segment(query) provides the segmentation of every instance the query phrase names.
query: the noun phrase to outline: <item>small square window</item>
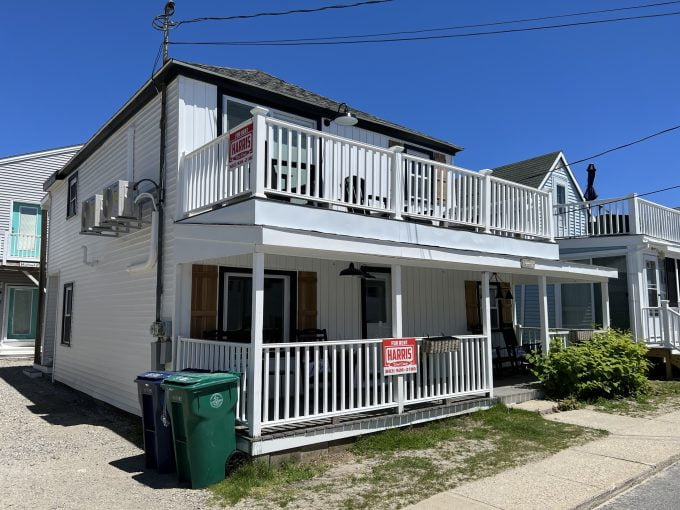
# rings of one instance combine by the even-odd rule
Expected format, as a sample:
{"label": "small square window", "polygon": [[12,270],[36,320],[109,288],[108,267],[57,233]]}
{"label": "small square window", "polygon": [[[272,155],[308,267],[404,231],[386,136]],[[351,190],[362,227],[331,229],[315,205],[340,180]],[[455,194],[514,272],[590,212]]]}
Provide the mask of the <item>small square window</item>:
{"label": "small square window", "polygon": [[67,218],[77,215],[78,193],[78,176],[77,172],[70,176],[68,180],[67,199]]}

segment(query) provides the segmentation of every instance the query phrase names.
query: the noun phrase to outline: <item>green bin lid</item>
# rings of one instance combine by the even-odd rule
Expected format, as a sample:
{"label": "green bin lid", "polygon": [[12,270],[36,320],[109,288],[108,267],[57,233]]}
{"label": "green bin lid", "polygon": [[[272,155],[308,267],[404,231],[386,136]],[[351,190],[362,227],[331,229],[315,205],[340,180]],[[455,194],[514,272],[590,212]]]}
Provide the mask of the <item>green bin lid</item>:
{"label": "green bin lid", "polygon": [[238,374],[230,373],[193,373],[186,372],[182,373],[178,373],[164,380],[163,386],[187,387],[198,388],[226,383],[238,382],[240,378]]}

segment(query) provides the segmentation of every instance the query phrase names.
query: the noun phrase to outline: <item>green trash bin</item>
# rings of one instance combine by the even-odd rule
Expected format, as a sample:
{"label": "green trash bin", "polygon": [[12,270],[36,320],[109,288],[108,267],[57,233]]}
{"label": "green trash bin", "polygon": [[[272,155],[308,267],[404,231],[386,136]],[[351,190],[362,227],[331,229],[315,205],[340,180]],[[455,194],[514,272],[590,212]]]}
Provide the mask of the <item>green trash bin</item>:
{"label": "green trash bin", "polygon": [[228,373],[179,373],[166,379],[161,386],[165,391],[165,403],[171,422],[177,471],[180,482],[189,482],[192,488],[201,488],[225,479],[225,467],[230,456],[236,450],[235,421],[234,411],[237,400],[238,374]]}

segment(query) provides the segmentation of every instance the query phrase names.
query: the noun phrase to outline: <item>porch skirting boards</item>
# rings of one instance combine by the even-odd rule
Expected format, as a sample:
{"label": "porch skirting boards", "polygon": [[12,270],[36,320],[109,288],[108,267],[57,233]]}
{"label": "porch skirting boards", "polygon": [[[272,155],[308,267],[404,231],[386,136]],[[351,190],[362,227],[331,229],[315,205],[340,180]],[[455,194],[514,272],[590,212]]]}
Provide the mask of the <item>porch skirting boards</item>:
{"label": "porch skirting boards", "polygon": [[318,425],[308,422],[302,426],[288,425],[268,430],[261,437],[254,439],[248,436],[246,428],[241,428],[237,433],[237,447],[255,457],[273,454],[285,454],[291,450],[322,450],[351,438],[388,429],[414,425],[488,409],[499,402],[507,404],[518,403],[542,397],[542,390],[529,387],[510,387],[494,388],[494,398],[484,397],[460,399],[414,405],[402,414],[396,414],[392,409],[332,419],[320,419]]}

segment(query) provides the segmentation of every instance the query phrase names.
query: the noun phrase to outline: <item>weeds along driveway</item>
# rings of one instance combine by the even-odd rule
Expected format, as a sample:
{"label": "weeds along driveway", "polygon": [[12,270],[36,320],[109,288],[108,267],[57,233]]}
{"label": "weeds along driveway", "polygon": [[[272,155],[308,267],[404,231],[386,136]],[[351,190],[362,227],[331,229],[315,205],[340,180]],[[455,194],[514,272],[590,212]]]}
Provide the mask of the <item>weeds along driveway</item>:
{"label": "weeds along driveway", "polygon": [[28,361],[0,360],[0,506],[4,509],[132,509],[147,508],[188,510],[207,508],[208,492],[177,488],[175,475],[159,475],[153,471],[145,472],[139,419],[92,401],[62,385],[53,385],[45,378],[29,379],[22,372]]}

